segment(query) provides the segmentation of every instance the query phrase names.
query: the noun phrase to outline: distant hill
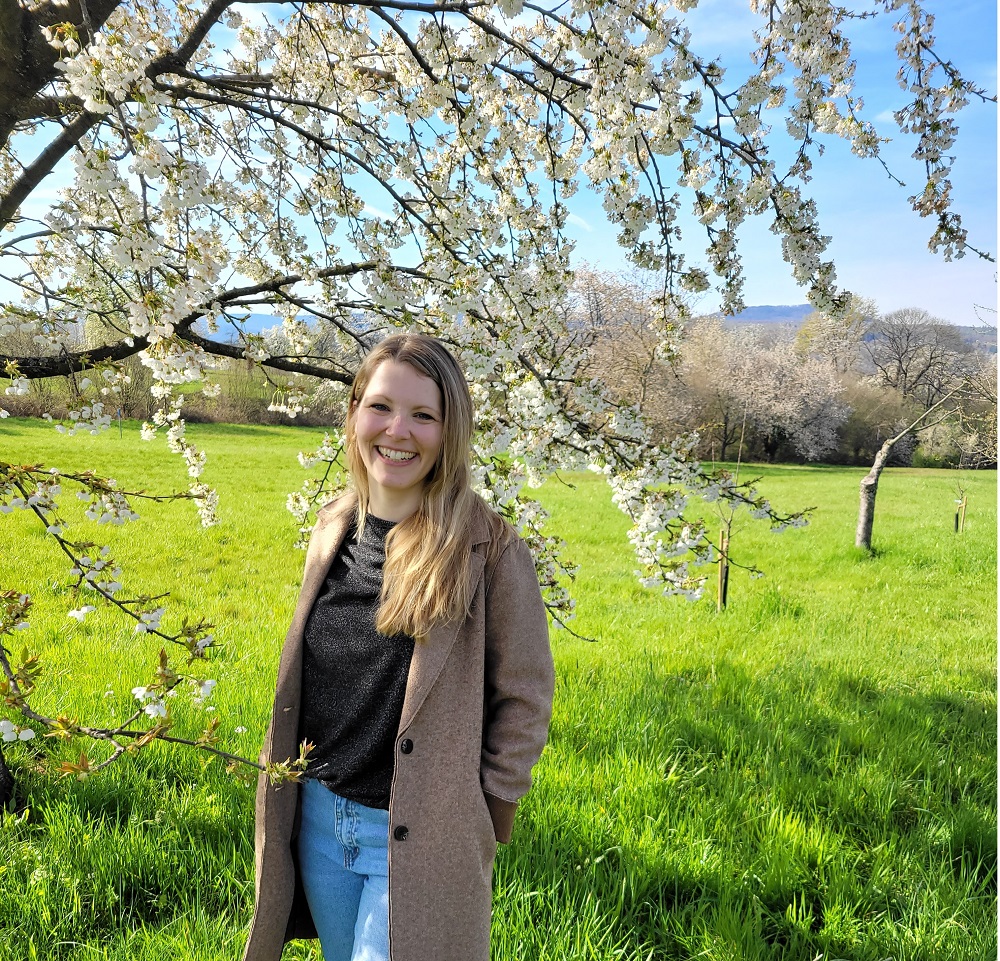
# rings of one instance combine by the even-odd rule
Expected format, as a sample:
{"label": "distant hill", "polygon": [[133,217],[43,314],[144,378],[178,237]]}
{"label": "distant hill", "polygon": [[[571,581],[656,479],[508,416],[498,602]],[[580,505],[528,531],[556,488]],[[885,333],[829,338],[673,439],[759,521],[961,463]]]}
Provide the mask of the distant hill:
{"label": "distant hill", "polygon": [[[782,305],[776,306],[766,305],[749,307],[737,315],[724,318],[726,323],[741,324],[745,323],[764,324],[782,324],[800,326],[805,317],[814,309],[806,303],[801,305]],[[249,315],[242,328],[247,332],[257,334],[281,324],[281,319],[272,315],[254,313]],[[199,330],[204,334],[204,325],[199,323]],[[231,331],[231,325],[224,325]]]}
{"label": "distant hill", "polygon": [[997,329],[988,325],[981,326],[957,326],[963,341],[978,350],[988,354],[997,354]]}
{"label": "distant hill", "polygon": [[813,312],[814,308],[808,304],[798,305],[764,305],[748,307],[736,315],[723,318],[727,324],[773,324],[792,325],[798,328],[807,316]]}
{"label": "distant hill", "polygon": [[[798,329],[813,309],[809,304],[794,305],[763,305],[749,307],[734,316],[722,318],[727,325],[757,324],[792,327]],[[984,326],[961,326],[957,327],[964,341],[978,350],[988,353],[997,353],[997,331],[994,327]],[[243,326],[247,333],[257,334],[281,324],[280,318],[267,314],[254,313],[249,315]],[[220,330],[219,336],[224,340],[231,342],[236,340],[232,327],[226,323]],[[195,328],[204,335],[208,335],[203,322],[199,322]]]}
{"label": "distant hill", "polygon": [[[272,315],[254,313],[249,315],[241,328],[248,334],[258,334],[275,327],[281,325],[281,319]],[[226,322],[220,323],[218,335],[210,335],[204,320],[199,320],[195,325],[195,331],[203,336],[210,336],[226,343],[236,342],[238,338],[232,324]]]}

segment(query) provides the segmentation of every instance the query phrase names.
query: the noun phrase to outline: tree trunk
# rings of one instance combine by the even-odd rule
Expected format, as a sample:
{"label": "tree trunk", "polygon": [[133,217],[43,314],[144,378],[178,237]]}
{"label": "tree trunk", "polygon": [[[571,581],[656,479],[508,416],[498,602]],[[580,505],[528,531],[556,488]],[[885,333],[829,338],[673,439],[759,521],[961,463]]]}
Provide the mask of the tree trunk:
{"label": "tree trunk", "polygon": [[879,479],[894,445],[906,435],[908,431],[887,440],[880,448],[870,470],[860,483],[860,501],[855,543],[857,547],[870,551],[876,498]]}
{"label": "tree trunk", "polygon": [[958,387],[954,388],[945,396],[899,433],[884,442],[877,453],[870,471],[860,482],[860,501],[855,543],[857,547],[870,551],[878,482],[893,447],[908,434],[917,432],[933,425],[928,417],[949,399],[959,393],[965,385],[964,381]]}
{"label": "tree trunk", "polygon": [[0,746],[0,809],[9,809],[13,807],[14,795],[14,787],[15,783],[14,778],[6,764],[3,753],[2,746]]}

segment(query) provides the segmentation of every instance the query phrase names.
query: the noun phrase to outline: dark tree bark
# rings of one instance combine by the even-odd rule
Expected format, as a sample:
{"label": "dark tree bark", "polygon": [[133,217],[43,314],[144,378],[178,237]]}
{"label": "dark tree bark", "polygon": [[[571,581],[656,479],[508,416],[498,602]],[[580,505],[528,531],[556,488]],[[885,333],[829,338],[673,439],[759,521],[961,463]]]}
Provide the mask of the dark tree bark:
{"label": "dark tree bark", "polygon": [[2,744],[0,744],[0,809],[9,809],[13,807],[14,799],[14,792],[15,780],[6,763],[2,748]]}
{"label": "dark tree bark", "polygon": [[83,42],[88,42],[93,33],[100,29],[121,0],[87,0],[85,17],[80,0],[69,0],[63,3],[47,2],[35,4],[29,10],[18,0],[0,0],[0,118],[0,142],[6,142],[18,122],[52,113],[51,108],[38,94],[57,76],[58,53],[45,39],[41,29],[68,21],[76,26]]}
{"label": "dark tree bark", "polygon": [[[54,98],[44,94],[45,87],[57,78],[58,52],[46,40],[42,31],[46,27],[69,22],[76,28],[81,44],[87,44],[120,4],[122,0],[45,0],[28,9],[18,0],[0,0],[0,144],[7,144],[15,132],[41,120],[61,122],[61,129],[0,198],[0,228],[14,220],[21,204],[58,163],[103,116],[83,110],[81,102],[76,97]],[[234,0],[212,0],[179,48],[162,56],[147,66],[147,75],[151,80],[183,69],[213,26]]]}

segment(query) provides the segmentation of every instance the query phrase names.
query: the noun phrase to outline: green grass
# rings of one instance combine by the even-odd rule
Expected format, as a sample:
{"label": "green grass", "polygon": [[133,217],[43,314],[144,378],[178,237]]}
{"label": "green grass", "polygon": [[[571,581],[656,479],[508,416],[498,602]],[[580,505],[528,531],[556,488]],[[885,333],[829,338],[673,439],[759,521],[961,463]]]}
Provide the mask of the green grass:
{"label": "green grass", "polygon": [[[733,570],[728,610],[718,615],[711,595],[696,603],[661,598],[636,584],[622,517],[598,477],[573,477],[574,490],[552,482],[540,493],[580,570],[574,629],[593,643],[553,630],[558,679],[552,734],[509,848],[500,850],[495,873],[495,959],[728,959],[974,961],[996,958],[996,474],[889,469],[880,484],[872,556],[853,549],[859,469],[760,467],[762,491],[782,508],[818,507],[808,528],[775,536],[755,521],[738,520],[731,545],[736,560],[767,571],[761,580]],[[18,746],[10,751],[28,806],[0,819],[0,959],[231,959],[239,955],[252,901],[252,786],[188,750],[157,745],[85,782],[59,780],[36,770],[33,755]],[[205,532],[193,526],[191,504],[149,505],[139,523],[105,533],[125,565],[128,589],[172,592],[165,626],[201,610],[216,623],[221,646],[211,665],[225,746],[253,756],[265,726],[281,637],[290,615],[303,562],[283,500],[305,478],[293,455],[318,443],[316,430],[200,425],[188,433],[211,452],[206,480],[220,488],[222,524]],[[107,611],[69,621],[66,566],[23,514],[0,517],[0,585],[32,593],[38,604],[23,640],[42,653],[49,687],[39,705],[100,720],[126,711],[133,685],[148,681],[157,648]],[[121,483],[161,489],[185,486],[183,467],[157,443],[141,445],[133,425],[100,437],[63,438],[30,421],[0,422],[0,459],[111,471]],[[951,528],[958,482],[970,495],[967,528],[960,536]],[[51,760],[71,758],[81,747],[45,742]],[[300,943],[286,957],[319,959],[316,947]],[[204,719],[178,712],[181,728],[196,732]]]}

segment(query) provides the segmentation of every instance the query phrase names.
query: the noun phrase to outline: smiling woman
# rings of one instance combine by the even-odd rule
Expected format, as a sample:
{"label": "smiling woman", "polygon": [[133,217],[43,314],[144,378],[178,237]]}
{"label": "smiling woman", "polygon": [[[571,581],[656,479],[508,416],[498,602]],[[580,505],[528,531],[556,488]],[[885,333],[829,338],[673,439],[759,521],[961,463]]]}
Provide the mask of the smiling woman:
{"label": "smiling woman", "polygon": [[284,647],[264,758],[284,758],[303,740],[313,745],[304,784],[259,782],[257,801],[257,899],[245,961],[278,961],[285,940],[319,936],[327,961],[363,958],[373,961],[487,961],[489,950],[492,869],[497,842],[509,842],[517,803],[531,785],[531,771],[545,744],[554,684],[546,615],[529,549],[471,488],[472,402],[462,369],[441,341],[410,333],[388,337],[368,353],[351,388],[344,442],[354,491],[322,509],[311,540],[300,597]]}

